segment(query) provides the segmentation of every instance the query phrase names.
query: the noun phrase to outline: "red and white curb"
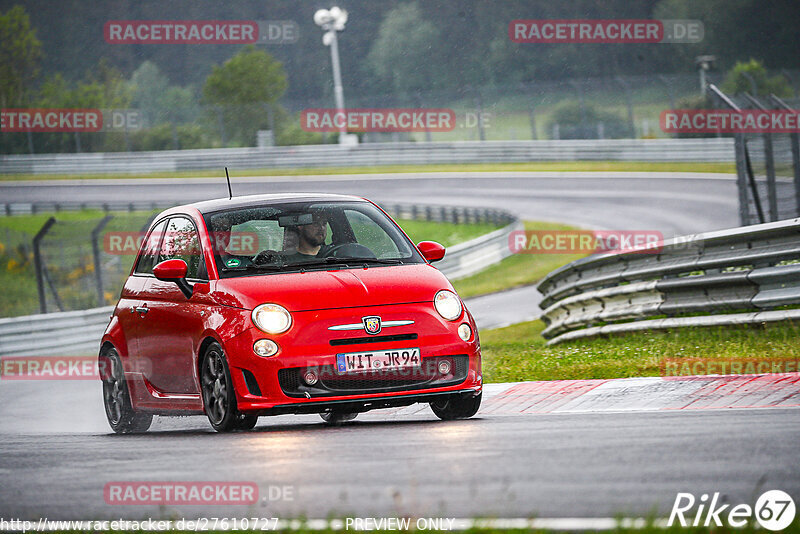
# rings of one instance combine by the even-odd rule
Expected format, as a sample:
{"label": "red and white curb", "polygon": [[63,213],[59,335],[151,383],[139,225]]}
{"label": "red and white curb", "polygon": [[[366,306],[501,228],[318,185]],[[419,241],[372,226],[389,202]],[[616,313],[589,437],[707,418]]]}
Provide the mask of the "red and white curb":
{"label": "red and white curb", "polygon": [[[498,415],[627,412],[745,408],[779,408],[800,406],[800,372],[790,373],[750,375],[724,375],[609,379],[539,381],[485,385],[480,415]],[[425,405],[413,405],[397,411],[395,415],[409,415],[426,411]]]}

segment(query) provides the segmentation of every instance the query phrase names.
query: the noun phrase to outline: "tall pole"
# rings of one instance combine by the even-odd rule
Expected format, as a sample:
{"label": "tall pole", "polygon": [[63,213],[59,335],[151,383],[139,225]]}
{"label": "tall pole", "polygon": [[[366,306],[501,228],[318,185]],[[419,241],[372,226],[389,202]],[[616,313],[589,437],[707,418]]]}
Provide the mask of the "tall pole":
{"label": "tall pole", "polygon": [[[348,17],[347,11],[336,6],[329,9],[321,9],[314,13],[314,22],[326,32],[323,36],[323,44],[331,47],[331,53],[332,69],[334,81],[334,92],[336,107],[336,116],[344,116],[345,111],[338,46],[338,37],[337,32],[344,30]],[[341,120],[339,127],[339,144],[345,144],[347,137],[347,124],[346,120]]]}
{"label": "tall pole", "polygon": [[[339,58],[337,31],[333,28],[329,31],[330,39],[330,43],[334,84],[334,93],[337,110],[337,114],[341,113],[343,114],[345,110]],[[343,120],[340,126],[340,137],[339,142],[343,143],[343,136],[347,134],[346,121]]]}

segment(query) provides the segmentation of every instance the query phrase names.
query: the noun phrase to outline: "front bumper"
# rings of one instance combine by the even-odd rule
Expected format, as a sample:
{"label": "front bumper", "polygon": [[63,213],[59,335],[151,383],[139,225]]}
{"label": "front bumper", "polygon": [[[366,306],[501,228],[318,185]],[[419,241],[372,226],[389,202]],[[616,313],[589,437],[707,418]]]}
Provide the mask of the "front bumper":
{"label": "front bumper", "polygon": [[[335,406],[352,412],[423,402],[438,395],[462,392],[467,395],[479,394],[482,388],[480,346],[473,320],[466,311],[459,321],[446,321],[435,312],[429,302],[368,308],[350,308],[293,313],[294,323],[292,329],[282,335],[270,336],[253,327],[225,342],[224,347],[228,358],[239,410],[248,414],[317,413]],[[402,370],[339,375],[335,368],[337,353],[398,349],[419,347],[422,366],[414,371]],[[357,322],[378,312],[385,321],[412,320],[414,324],[386,329],[379,336],[368,337],[363,330],[346,332],[328,330],[331,326]],[[275,356],[264,358],[254,354],[252,348],[254,342],[265,337],[279,344],[280,350]],[[467,343],[458,337],[457,327],[464,322],[470,324],[475,334]],[[303,373],[310,369],[318,373],[319,381],[311,387],[302,380]],[[445,374],[439,373],[438,364],[442,359],[450,362],[451,371]]]}

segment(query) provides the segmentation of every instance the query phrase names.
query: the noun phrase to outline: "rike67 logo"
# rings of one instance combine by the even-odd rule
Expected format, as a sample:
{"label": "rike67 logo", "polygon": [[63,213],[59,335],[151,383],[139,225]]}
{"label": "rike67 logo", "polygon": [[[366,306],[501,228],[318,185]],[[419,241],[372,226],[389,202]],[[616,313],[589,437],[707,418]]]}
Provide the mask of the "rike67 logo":
{"label": "rike67 logo", "polygon": [[747,504],[737,504],[731,508],[731,504],[721,504],[719,492],[715,492],[709,501],[709,494],[703,494],[698,501],[692,493],[678,493],[674,502],[667,526],[672,527],[676,520],[683,527],[713,526],[722,527],[724,523],[735,528],[745,527],[754,519],[762,528],[773,531],[780,531],[791,525],[794,520],[796,512],[795,504],[791,496],[780,490],[770,490],[762,494],[757,500],[754,507]]}

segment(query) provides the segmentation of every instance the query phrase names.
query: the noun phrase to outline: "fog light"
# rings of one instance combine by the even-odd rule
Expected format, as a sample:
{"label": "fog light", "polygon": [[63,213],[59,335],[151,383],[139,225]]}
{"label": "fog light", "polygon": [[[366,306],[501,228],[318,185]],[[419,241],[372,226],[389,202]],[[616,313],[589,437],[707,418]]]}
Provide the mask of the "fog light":
{"label": "fog light", "polygon": [[313,371],[306,371],[303,376],[303,380],[307,385],[312,386],[317,383],[318,379],[318,378],[317,374]]}
{"label": "fog light", "polygon": [[439,373],[443,375],[447,375],[450,374],[451,368],[451,364],[449,360],[443,360],[438,363],[438,369]]}
{"label": "fog light", "polygon": [[472,336],[472,331],[469,325],[463,322],[458,328],[458,333],[460,338],[464,341],[469,341]]}
{"label": "fog light", "polygon": [[274,341],[267,339],[262,339],[255,342],[253,346],[254,353],[262,357],[267,357],[275,355],[278,351],[278,345]]}

